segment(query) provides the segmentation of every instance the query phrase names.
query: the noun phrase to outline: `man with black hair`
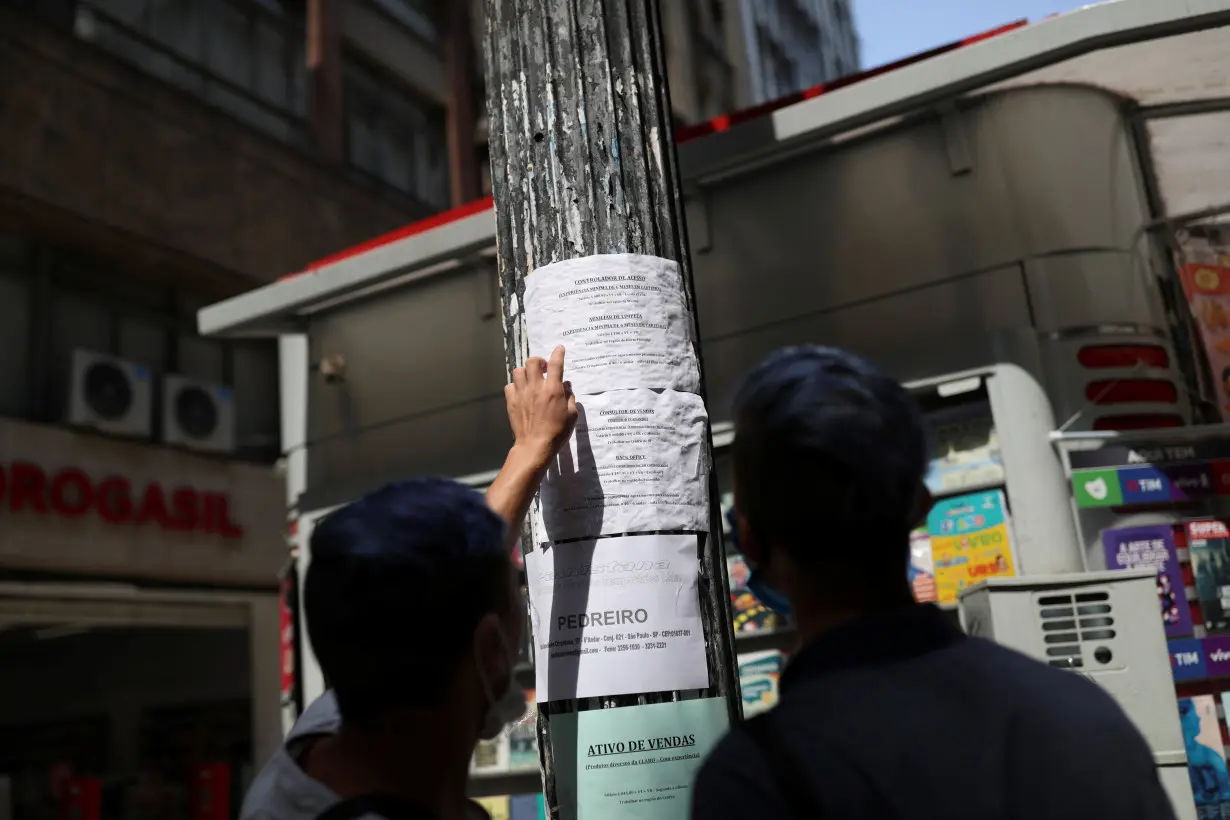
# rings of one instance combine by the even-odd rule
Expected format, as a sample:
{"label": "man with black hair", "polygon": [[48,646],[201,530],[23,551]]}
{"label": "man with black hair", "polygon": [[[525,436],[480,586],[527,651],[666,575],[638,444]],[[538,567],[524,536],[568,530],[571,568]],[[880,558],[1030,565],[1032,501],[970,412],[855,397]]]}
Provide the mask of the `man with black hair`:
{"label": "man with black hair", "polygon": [[932,503],[923,482],[929,459],[921,416],[906,389],[869,364],[841,350],[802,346],[773,353],[750,374],[736,398],[734,456],[735,530],[750,569],[749,585],[766,604],[794,618],[800,647],[786,665],[778,707],[733,729],[706,760],[694,786],[693,820],[796,818],[994,820],[1005,818],[1169,820],[1174,816],[1146,742],[1109,695],[1077,673],[1055,669],[992,643],[966,636],[937,606],[914,604],[907,578],[910,531],[922,522]]}
{"label": "man with black hair", "polygon": [[564,350],[558,347],[549,362],[532,358],[516,371],[505,395],[514,442],[502,470],[484,496],[446,479],[418,479],[388,485],[330,514],[314,528],[303,595],[307,634],[330,690],[305,711],[281,748],[253,783],[241,812],[242,820],[351,820],[377,816],[386,820],[474,820],[487,814],[466,796],[469,765],[477,740],[493,737],[523,714],[527,702],[514,677],[514,665],[524,633],[524,610],[510,554],[530,503],[551,460],[570,435],[577,416],[575,399],[563,378]]}

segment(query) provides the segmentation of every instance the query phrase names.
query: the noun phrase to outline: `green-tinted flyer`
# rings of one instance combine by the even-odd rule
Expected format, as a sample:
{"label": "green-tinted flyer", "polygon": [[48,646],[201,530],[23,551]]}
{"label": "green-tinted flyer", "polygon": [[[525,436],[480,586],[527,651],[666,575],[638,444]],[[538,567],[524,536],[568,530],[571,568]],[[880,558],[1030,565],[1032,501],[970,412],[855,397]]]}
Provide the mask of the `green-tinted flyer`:
{"label": "green-tinted flyer", "polygon": [[563,820],[688,820],[692,782],[706,755],[729,728],[726,703],[720,697],[659,704],[587,711],[583,713],[551,716],[551,732],[557,775],[557,795]]}

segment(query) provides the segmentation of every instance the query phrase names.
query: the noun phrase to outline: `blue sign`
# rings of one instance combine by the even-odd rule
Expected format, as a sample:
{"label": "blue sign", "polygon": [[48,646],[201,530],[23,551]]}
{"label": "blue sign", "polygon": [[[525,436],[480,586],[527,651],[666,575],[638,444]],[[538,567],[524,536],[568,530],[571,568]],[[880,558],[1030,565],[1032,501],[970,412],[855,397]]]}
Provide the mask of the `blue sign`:
{"label": "blue sign", "polygon": [[1175,681],[1179,682],[1208,678],[1208,672],[1205,654],[1201,639],[1193,638],[1168,640],[1173,677]]}
{"label": "blue sign", "polygon": [[1151,466],[1118,470],[1124,504],[1140,504],[1172,502],[1172,490],[1169,478],[1162,470]]}

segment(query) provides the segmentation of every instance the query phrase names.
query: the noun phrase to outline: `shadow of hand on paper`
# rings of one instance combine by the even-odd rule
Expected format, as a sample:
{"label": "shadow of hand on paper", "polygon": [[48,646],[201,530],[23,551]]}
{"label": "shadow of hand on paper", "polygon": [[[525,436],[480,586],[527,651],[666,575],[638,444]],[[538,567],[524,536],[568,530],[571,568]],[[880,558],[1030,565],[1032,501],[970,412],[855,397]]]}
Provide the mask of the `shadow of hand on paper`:
{"label": "shadow of hand on paper", "polygon": [[[547,673],[548,690],[552,701],[575,699],[577,695],[581,660],[586,650],[602,652],[601,644],[586,644],[584,638],[587,630],[560,628],[571,618],[575,618],[588,611],[589,589],[592,579],[592,561],[595,548],[595,541],[588,540],[547,547],[558,551],[555,562],[556,573],[548,633],[561,644],[547,648]],[[568,555],[565,561],[560,560],[562,554]],[[562,643],[574,639],[575,643]]]}
{"label": "shadow of hand on paper", "polygon": [[568,446],[562,448],[543,480],[541,493],[543,522],[547,537],[551,543],[600,536],[605,506],[605,497],[596,464],[583,397],[577,401],[578,415],[573,437]]}
{"label": "shadow of hand on paper", "polygon": [[[559,630],[560,619],[587,612],[594,545],[592,538],[600,535],[605,499],[596,466],[583,398],[577,398],[578,417],[572,442],[562,449],[544,481],[542,495],[542,516],[550,547],[569,557],[561,563],[557,556],[555,587],[547,634],[562,640],[575,637],[577,644],[548,648],[548,685],[552,701],[576,698],[581,657],[585,650],[584,629],[571,630],[563,634]],[[569,578],[561,578],[560,567],[568,567]]]}

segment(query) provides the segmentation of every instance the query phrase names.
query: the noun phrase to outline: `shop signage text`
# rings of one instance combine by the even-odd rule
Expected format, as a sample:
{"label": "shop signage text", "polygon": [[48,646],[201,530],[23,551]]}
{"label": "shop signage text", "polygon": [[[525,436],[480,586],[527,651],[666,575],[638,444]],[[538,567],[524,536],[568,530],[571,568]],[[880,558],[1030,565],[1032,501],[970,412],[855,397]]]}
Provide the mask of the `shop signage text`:
{"label": "shop signage text", "polygon": [[154,525],[169,531],[213,534],[229,539],[242,538],[243,528],[230,520],[229,498],[225,493],[206,492],[187,487],[167,489],[156,482],[136,485],[125,477],[111,476],[95,482],[81,469],[70,467],[50,472],[32,463],[17,462],[0,467],[0,506],[12,512],[23,512],[72,519],[93,515],[112,525]]}

